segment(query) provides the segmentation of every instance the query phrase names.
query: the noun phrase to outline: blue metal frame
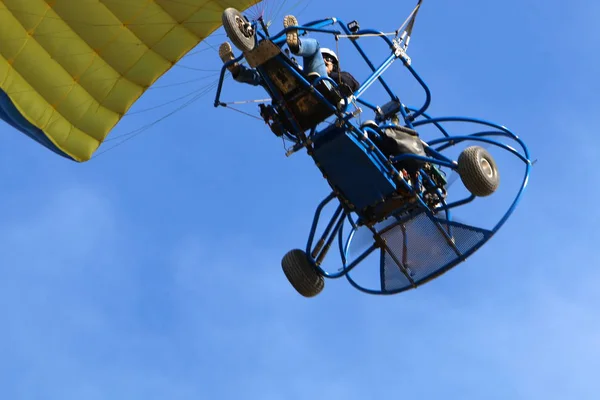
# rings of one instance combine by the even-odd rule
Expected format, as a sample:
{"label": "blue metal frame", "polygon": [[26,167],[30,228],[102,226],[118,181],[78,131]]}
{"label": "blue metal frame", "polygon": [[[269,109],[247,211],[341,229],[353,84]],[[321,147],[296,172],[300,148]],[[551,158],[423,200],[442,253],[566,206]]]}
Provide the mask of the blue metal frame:
{"label": "blue metal frame", "polygon": [[[336,115],[338,124],[356,145],[369,150],[369,159],[385,176],[397,176],[401,173],[391,163],[411,158],[424,161],[435,167],[443,167],[456,170],[458,165],[456,161],[445,156],[443,152],[454,146],[468,142],[482,143],[496,147],[512,154],[524,163],[523,178],[519,189],[504,215],[492,229],[485,229],[466,225],[452,220],[452,209],[474,201],[476,197],[471,195],[449,204],[444,201],[432,209],[421,196],[420,189],[423,185],[435,186],[431,176],[421,170],[416,182],[400,179],[398,189],[403,189],[414,200],[406,202],[385,216],[386,220],[395,219],[392,224],[383,229],[378,229],[375,224],[358,210],[332,185],[333,190],[317,207],[306,245],[306,254],[311,262],[322,276],[333,279],[344,277],[356,288],[369,294],[395,294],[421,285],[437,277],[465,260],[487,242],[500,228],[514,211],[522,196],[529,179],[532,164],[528,148],[522,140],[506,127],[484,120],[466,117],[431,117],[426,112],[431,102],[431,92],[426,83],[412,67],[404,52],[399,50],[401,40],[392,40],[382,34],[380,38],[389,45],[391,51],[389,56],[377,66],[368,58],[358,40],[351,41],[372,72],[353,95],[355,101],[379,114],[380,106],[368,102],[361,97],[374,83],[380,83],[392,101],[400,104],[399,111],[405,126],[414,130],[427,125],[434,126],[440,133],[440,137],[426,143],[426,157],[406,153],[389,161],[354,121],[354,114],[348,111],[349,102],[340,108],[328,101],[315,87],[322,80],[326,80],[336,87],[337,83],[326,76],[311,83],[292,66],[291,62],[283,53],[277,56],[283,64],[288,64],[290,71],[307,89],[311,89],[318,99]],[[387,290],[384,275],[384,251],[393,256],[382,236],[391,229],[405,230],[404,224],[424,213],[441,234],[457,257],[416,281],[412,280],[406,266],[406,254],[395,263],[410,282],[410,286]],[[289,27],[272,36],[260,29],[262,21],[253,21],[257,34],[256,41],[268,40],[279,46],[284,46],[286,33],[292,29],[298,29],[300,36],[306,32],[316,32],[334,35],[369,35],[382,33],[368,28],[352,33],[343,21],[335,18],[327,18],[299,26]],[[404,105],[385,80],[383,74],[398,58],[425,91],[425,102],[417,108]],[[280,106],[293,126],[294,132],[286,132],[287,138],[296,142],[287,155],[305,148],[313,158],[314,143],[330,132],[331,126],[317,131],[316,127],[307,134],[302,131],[285,105],[282,96],[278,94],[276,86],[259,66],[257,70],[265,80],[266,89],[272,97],[272,104]],[[376,250],[380,250],[380,289],[364,288],[352,278],[351,272]],[[366,224],[374,235],[374,243],[352,260],[349,254],[352,242],[358,229]],[[454,241],[453,230],[457,228],[467,228],[478,232],[483,238],[465,252],[460,250]],[[335,271],[327,271],[321,266],[326,254],[337,238],[342,267]],[[483,126],[484,130],[472,134],[457,136],[450,135],[444,124],[452,122],[468,123],[477,126]],[[335,199],[340,203],[321,233],[316,233],[324,208]],[[242,56],[222,67],[214,107],[224,105],[220,100],[224,74],[228,65],[241,60]],[[408,245],[407,237],[403,236],[404,254]],[[512,147],[500,140],[509,140],[515,143]],[[343,233],[346,225],[350,228],[348,234]]]}

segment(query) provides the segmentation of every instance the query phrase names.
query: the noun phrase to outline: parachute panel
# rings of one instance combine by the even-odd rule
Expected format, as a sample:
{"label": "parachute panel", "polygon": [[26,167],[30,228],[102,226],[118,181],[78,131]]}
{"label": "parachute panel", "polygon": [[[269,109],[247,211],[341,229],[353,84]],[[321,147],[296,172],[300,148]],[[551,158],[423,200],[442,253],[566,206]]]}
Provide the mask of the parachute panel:
{"label": "parachute panel", "polygon": [[257,2],[245,0],[229,0],[225,6],[216,1],[190,0],[175,2],[168,0],[87,1],[59,0],[0,0],[0,117],[14,127],[59,154],[76,161],[88,160],[127,111],[152,84],[186,54],[221,25],[221,12],[229,6],[245,9]]}

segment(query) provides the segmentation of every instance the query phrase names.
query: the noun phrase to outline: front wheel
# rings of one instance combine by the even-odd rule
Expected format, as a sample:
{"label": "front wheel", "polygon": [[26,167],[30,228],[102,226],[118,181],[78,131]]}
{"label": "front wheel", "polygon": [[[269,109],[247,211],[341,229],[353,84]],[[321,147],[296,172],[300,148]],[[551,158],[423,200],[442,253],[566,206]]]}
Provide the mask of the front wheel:
{"label": "front wheel", "polygon": [[248,20],[236,9],[232,7],[225,9],[222,15],[222,22],[227,35],[233,44],[242,52],[249,52],[253,50],[255,46],[255,33],[254,29]]}
{"label": "front wheel", "polygon": [[313,297],[319,294],[324,289],[324,280],[323,276],[319,274],[314,266],[310,262],[305,252],[296,248],[287,253],[282,260],[282,268],[288,280],[296,290],[300,294],[305,297]]}
{"label": "front wheel", "polygon": [[474,195],[480,197],[489,196],[497,190],[500,181],[498,169],[494,159],[488,151],[481,147],[477,146],[472,146],[465,149],[460,155],[458,161],[458,172],[465,187]]}

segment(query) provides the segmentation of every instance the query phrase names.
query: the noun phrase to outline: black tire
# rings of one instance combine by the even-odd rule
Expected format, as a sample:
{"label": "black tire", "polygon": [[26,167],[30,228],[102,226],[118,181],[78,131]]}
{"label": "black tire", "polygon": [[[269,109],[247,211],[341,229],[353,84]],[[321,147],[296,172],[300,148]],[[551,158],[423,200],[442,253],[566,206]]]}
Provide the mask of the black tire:
{"label": "black tire", "polygon": [[242,52],[249,52],[253,50],[255,46],[255,33],[246,18],[236,9],[232,7],[225,9],[222,15],[222,22],[227,35],[233,44]]}
{"label": "black tire", "polygon": [[282,259],[282,268],[288,280],[298,293],[305,297],[313,297],[319,294],[324,289],[324,278],[317,271],[314,266],[310,263],[306,254],[303,250],[295,249],[288,252]]}
{"label": "black tire", "polygon": [[472,146],[465,149],[460,155],[458,161],[458,172],[465,187],[474,195],[480,197],[489,196],[497,190],[500,182],[499,172],[495,161],[489,152],[483,148],[478,146]]}

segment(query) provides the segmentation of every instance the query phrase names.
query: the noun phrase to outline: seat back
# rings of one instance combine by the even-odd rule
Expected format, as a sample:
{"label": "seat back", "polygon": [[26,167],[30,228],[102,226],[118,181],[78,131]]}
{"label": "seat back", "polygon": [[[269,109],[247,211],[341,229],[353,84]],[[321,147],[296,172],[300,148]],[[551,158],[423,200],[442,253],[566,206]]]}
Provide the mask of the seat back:
{"label": "seat back", "polygon": [[381,155],[376,149],[371,149],[367,146],[368,142],[359,140],[352,132],[348,132],[344,129],[333,126],[315,138],[313,157],[318,166],[328,180],[334,190],[338,190],[343,197],[359,211],[367,207],[377,205],[393,194],[397,188],[394,178]]}
{"label": "seat back", "polygon": [[[309,81],[311,80],[295,63],[282,53],[280,48],[268,40],[264,40],[247,56],[249,63],[257,68],[260,72],[276,89],[277,93],[273,94],[276,99],[279,95],[291,113],[295,121],[303,132],[314,127],[332,115],[333,111],[322,102],[308,86],[304,83],[292,71],[294,71]],[[314,86],[332,105],[336,105],[343,99],[336,91],[329,88],[325,82],[321,81]]]}

